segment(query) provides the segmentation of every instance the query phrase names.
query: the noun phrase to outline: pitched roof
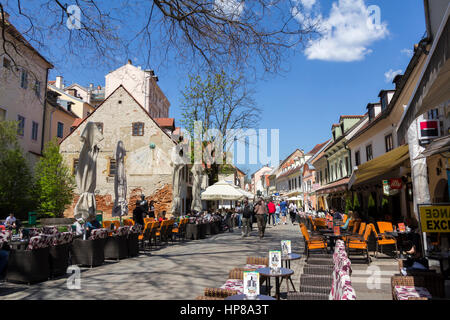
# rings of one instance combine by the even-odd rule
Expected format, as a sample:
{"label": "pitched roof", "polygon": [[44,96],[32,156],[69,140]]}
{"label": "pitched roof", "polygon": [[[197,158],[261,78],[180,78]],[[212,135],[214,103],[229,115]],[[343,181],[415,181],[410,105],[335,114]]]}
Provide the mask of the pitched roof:
{"label": "pitched roof", "polygon": [[175,128],[175,122],[174,118],[154,118],[154,119],[158,124],[161,127],[168,127],[176,129]]}
{"label": "pitched roof", "polygon": [[51,63],[33,47],[24,37],[9,21],[8,19],[8,15],[6,15],[5,24],[6,27],[5,30],[8,33],[14,38],[23,44],[29,49],[33,52],[47,64],[49,69],[51,69],[55,66]]}
{"label": "pitched roof", "polygon": [[307,153],[307,155],[314,155],[327,143],[328,143],[329,140],[328,140],[324,142],[316,145],[312,150]]}
{"label": "pitched roof", "polygon": [[342,115],[341,114],[340,119],[359,119],[364,117],[364,115]]}
{"label": "pitched roof", "polygon": [[104,101],[103,99],[102,103],[95,108],[93,112],[83,119],[81,121],[74,130],[73,130],[65,137],[60,142],[60,144],[68,138],[72,133],[76,131],[75,129],[89,118],[96,112],[97,112],[104,103],[107,102],[110,97],[117,91],[121,88],[130,96],[133,100],[145,113],[161,130],[175,145],[176,143],[169,134],[166,133],[162,128],[155,120],[149,113],[134,97],[123,85],[119,85]]}
{"label": "pitched roof", "polygon": [[77,120],[76,118],[71,126],[72,127],[77,127],[82,123],[84,119],[80,118],[77,118]]}

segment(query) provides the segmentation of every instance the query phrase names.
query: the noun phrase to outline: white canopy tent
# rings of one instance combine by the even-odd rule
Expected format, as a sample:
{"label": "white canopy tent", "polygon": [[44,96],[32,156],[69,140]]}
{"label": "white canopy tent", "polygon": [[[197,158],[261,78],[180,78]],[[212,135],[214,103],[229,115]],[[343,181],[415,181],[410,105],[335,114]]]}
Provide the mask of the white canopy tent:
{"label": "white canopy tent", "polygon": [[204,191],[201,194],[201,200],[222,200],[235,201],[239,201],[244,199],[244,194],[237,189],[231,184],[224,181],[220,181],[210,186]]}

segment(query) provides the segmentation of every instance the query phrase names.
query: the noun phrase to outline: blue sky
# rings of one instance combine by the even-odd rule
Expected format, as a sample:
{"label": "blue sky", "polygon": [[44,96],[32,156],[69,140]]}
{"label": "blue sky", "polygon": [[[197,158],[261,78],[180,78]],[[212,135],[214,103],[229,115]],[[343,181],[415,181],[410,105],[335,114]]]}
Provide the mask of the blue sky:
{"label": "blue sky", "polygon": [[[314,45],[310,52],[299,53],[289,61],[290,71],[282,75],[270,77],[256,84],[255,100],[263,112],[260,128],[280,129],[280,160],[287,156],[297,148],[309,151],[317,144],[330,138],[332,124],[338,122],[340,115],[364,114],[367,103],[377,101],[379,90],[393,88],[391,81],[387,81],[385,73],[405,70],[410,58],[406,51],[413,49],[413,45],[419,42],[426,32],[425,20],[422,0],[296,0],[311,9],[311,17],[320,16],[336,32],[325,38],[324,49],[318,50]],[[162,70],[155,70],[159,78],[159,84],[171,103],[170,116],[179,119],[180,90],[184,88],[187,78],[183,66],[173,66]],[[345,7],[377,5],[381,10],[381,21],[384,28],[381,33],[373,34],[366,30],[346,29],[339,29],[347,18],[350,23],[355,20]],[[91,83],[104,85],[104,75],[110,71],[101,67],[94,70],[84,70],[64,66],[50,72],[50,79],[54,79],[56,75],[63,74],[66,84],[74,82],[86,85]],[[259,165],[242,166],[255,172]],[[136,60],[134,64],[144,64],[144,61]],[[362,46],[363,54],[357,54]],[[335,8],[331,11],[333,3]]]}

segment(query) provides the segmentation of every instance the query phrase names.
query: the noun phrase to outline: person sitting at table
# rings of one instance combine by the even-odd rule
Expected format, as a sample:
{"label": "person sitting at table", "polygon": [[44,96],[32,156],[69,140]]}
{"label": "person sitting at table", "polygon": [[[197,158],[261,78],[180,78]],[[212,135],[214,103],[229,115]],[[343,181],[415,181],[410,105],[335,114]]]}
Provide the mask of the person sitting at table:
{"label": "person sitting at table", "polygon": [[7,217],[5,221],[5,225],[6,229],[10,230],[15,229],[17,234],[18,233],[21,226],[21,222],[15,218],[14,213],[11,212],[9,216]]}
{"label": "person sitting at table", "polygon": [[420,249],[420,244],[409,240],[405,242],[404,241],[403,246],[404,250],[407,255],[407,259],[403,261],[403,268],[402,272],[405,276],[409,271],[420,271],[429,270],[429,264],[427,259],[422,257]]}
{"label": "person sitting at table", "polygon": [[159,216],[158,221],[161,222],[164,220],[167,220],[166,216],[165,218],[166,214],[166,211],[162,211],[161,215]]}
{"label": "person sitting at table", "polygon": [[87,238],[88,237],[89,237],[91,233],[92,230],[101,228],[101,227],[98,221],[95,219],[94,221],[90,221],[86,223]]}
{"label": "person sitting at table", "polygon": [[9,251],[5,250],[2,248],[0,248],[0,278],[1,280],[4,276],[4,274],[8,264],[9,255]]}

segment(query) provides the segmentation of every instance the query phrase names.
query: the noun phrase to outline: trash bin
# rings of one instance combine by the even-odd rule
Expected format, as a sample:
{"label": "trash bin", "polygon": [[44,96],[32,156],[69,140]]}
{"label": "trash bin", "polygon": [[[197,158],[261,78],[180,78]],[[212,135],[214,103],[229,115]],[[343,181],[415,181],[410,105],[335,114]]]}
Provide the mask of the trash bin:
{"label": "trash bin", "polygon": [[29,212],[28,215],[28,223],[31,227],[31,225],[36,225],[37,215],[37,213],[35,212]]}

